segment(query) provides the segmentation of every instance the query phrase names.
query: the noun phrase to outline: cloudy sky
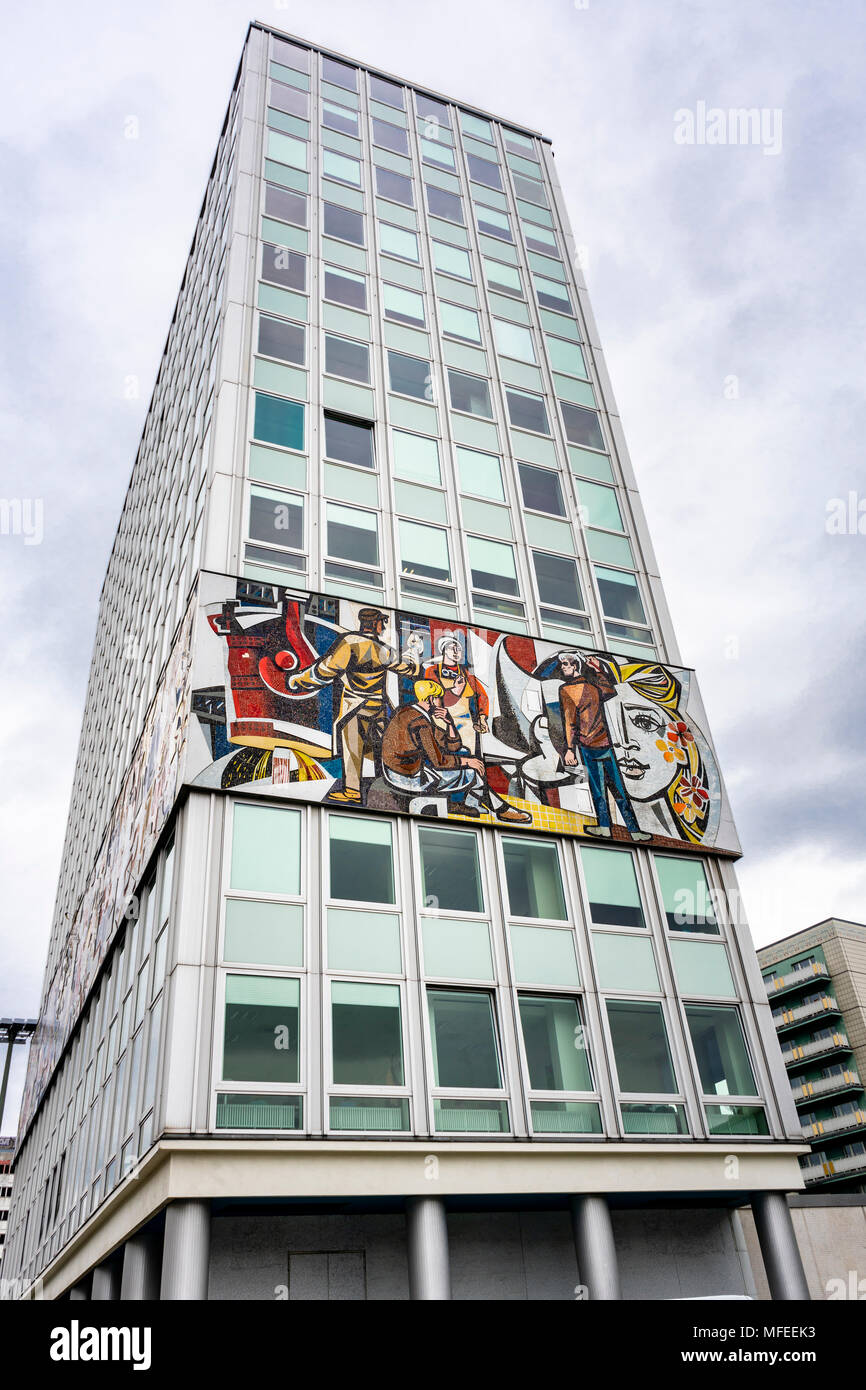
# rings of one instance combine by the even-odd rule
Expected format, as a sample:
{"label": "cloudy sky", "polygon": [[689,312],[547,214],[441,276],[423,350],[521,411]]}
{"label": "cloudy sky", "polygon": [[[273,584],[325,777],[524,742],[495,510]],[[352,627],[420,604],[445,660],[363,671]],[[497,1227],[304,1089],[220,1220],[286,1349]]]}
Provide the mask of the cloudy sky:
{"label": "cloudy sky", "polygon": [[[866,558],[864,318],[863,8],[849,0],[657,0],[441,0],[433,9],[361,0],[263,1],[254,15],[241,0],[72,5],[35,2],[6,10],[0,67],[4,130],[1,226],[3,496],[41,503],[43,539],[0,533],[0,578],[5,596],[0,722],[1,1013],[36,1014],[101,581],[248,20],[255,17],[549,134],[575,230],[685,662],[697,668],[745,852],[739,878],[758,945],[832,914],[866,920],[864,699]],[[753,144],[683,143],[674,138],[715,108],[763,110],[764,138]],[[828,533],[828,507],[853,493],[854,529]],[[11,1129],[18,1099],[16,1084],[5,1123]],[[856,533],[856,507],[863,500],[863,535]]]}

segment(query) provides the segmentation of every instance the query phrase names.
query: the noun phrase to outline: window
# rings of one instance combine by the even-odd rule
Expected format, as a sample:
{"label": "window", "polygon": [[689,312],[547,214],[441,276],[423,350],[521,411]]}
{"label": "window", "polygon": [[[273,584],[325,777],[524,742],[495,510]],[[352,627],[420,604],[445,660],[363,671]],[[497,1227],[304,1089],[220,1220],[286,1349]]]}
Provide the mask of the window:
{"label": "window", "polygon": [[670,930],[680,932],[699,932],[718,934],[719,930],[703,864],[699,859],[656,855],[654,860],[661,890],[667,923]]}
{"label": "window", "polygon": [[545,227],[523,221],[523,230],[527,248],[546,255],[559,258],[559,254],[556,237],[553,231]]}
{"label": "window", "polygon": [[304,405],[257,392],[255,396],[254,429],[254,437],[258,440],[301,451],[304,447]]}
{"label": "window", "polygon": [[379,566],[379,554],[377,517],[375,513],[328,502],[326,506],[327,530],[326,548],[329,556],[355,564]]}
{"label": "window", "polygon": [[455,170],[455,157],[454,152],[448,145],[438,138],[429,139],[422,136],[420,140],[420,146],[423,163],[448,170]]}
{"label": "window", "polygon": [[518,1002],[530,1084],[532,1090],[581,1092],[594,1090],[585,1031],[576,999],[566,997],[548,997],[520,994]]}
{"label": "window", "polygon": [[716,1096],[735,1095],[757,1095],[757,1090],[738,1011],[734,1006],[685,1004],[685,1012],[698,1066],[703,1094]]}
{"label": "window", "polygon": [[383,1086],[402,1086],[404,1082],[400,993],[399,985],[333,981],[331,987],[333,1064],[333,1082],[338,1085]]}
{"label": "window", "polygon": [[580,850],[592,923],[605,925],[643,928],[645,923],[632,856],[629,852],[581,845]]}
{"label": "window", "polygon": [[470,281],[473,277],[470,257],[467,251],[435,240],[432,244],[434,267],[438,271]]}
{"label": "window", "polygon": [[451,404],[453,409],[485,418],[493,418],[489,392],[489,385],[487,380],[449,369],[448,376]]}
{"label": "window", "polygon": [[260,487],[251,487],[250,499],[249,534],[252,540],[297,550],[304,549],[304,499],[296,495],[274,491]]}
{"label": "window", "polygon": [[259,353],[285,361],[302,365],[305,361],[305,330],[302,326],[261,314],[259,318],[258,349]]}
{"label": "window", "polygon": [[486,922],[435,917],[421,919],[425,970],[428,976],[469,980],[491,980],[495,975],[491,949],[489,928]]}
{"label": "window", "polygon": [[518,469],[524,505],[529,509],[560,517],[566,515],[558,474],[550,470],[518,462]]}
{"label": "window", "polygon": [[365,310],[367,306],[366,281],[365,276],[325,265],[324,270],[324,298],[354,308]]}
{"label": "window", "polygon": [[513,297],[522,298],[523,294],[520,273],[517,268],[486,257],[482,257],[486,283],[490,289]]}
{"label": "window", "polygon": [[400,918],[395,914],[330,908],[327,914],[327,957],[329,970],[372,972],[390,974],[399,973],[403,967],[400,940]]}
{"label": "window", "polygon": [[481,342],[480,320],[477,313],[469,309],[445,302],[440,302],[439,311],[442,329],[443,333],[452,336],[468,341],[477,343]]}
{"label": "window", "polygon": [[262,976],[229,974],[226,978],[223,1066],[223,1080],[292,1084],[299,1080],[299,1017],[300,985],[297,979]]}
{"label": "window", "polygon": [[470,831],[418,827],[424,906],[440,911],[483,912],[484,906],[476,836]]}
{"label": "window", "polygon": [[372,122],[373,138],[374,144],[405,156],[409,155],[408,135],[406,131],[399,127],[375,117]]}
{"label": "window", "polygon": [[296,904],[258,901],[240,898],[228,898],[225,905],[225,924],[223,958],[228,961],[285,967],[302,967],[304,962],[303,939],[303,908]]}
{"label": "window", "polygon": [[441,485],[438,445],[436,439],[419,436],[396,430],[392,430],[391,438],[394,473],[401,476],[425,483],[431,483],[437,486]]}
{"label": "window", "polygon": [[607,1000],[607,1010],[620,1089],[624,1093],[651,1094],[677,1094],[677,1087],[662,1008],[660,1002],[628,1000]]}
{"label": "window", "polygon": [[371,74],[369,78],[370,94],[373,99],[399,110],[404,110],[404,89],[395,83]]}
{"label": "window", "polygon": [[399,528],[402,574],[451,583],[450,561],[447,532],[439,528],[400,518]]}
{"label": "window", "polygon": [[576,561],[571,558],[534,550],[532,554],[540,602],[558,607],[581,610],[585,607],[580,587]]}
{"label": "window", "polygon": [[430,216],[438,217],[462,225],[464,224],[462,201],[460,197],[439,188],[431,184],[425,184],[428,212]]}
{"label": "window", "polygon": [[513,239],[508,214],[498,212],[486,207],[476,206],[475,210],[476,222],[479,232],[502,240],[511,243]]}
{"label": "window", "polygon": [[548,356],[552,367],[555,371],[583,378],[588,376],[582,350],[578,343],[567,341],[561,338],[545,335]]}
{"label": "window", "polygon": [[491,144],[493,139],[490,123],[485,119],[474,115],[461,109],[460,114],[460,123],[463,134]]}
{"label": "window", "polygon": [[502,841],[510,912],[516,916],[566,921],[567,915],[562,885],[558,852],[555,844],[541,841],[503,837]]}
{"label": "window", "polygon": [[506,398],[510,422],[513,426],[548,435],[550,432],[544,398],[510,388],[506,388]]}
{"label": "window", "polygon": [[358,74],[357,70],[337,60],[322,56],[322,76],[324,80],[352,92],[357,93],[358,89]]}
{"label": "window", "polygon": [[355,901],[393,904],[395,900],[392,845],[390,824],[382,821],[332,815],[329,819],[330,864],[330,894],[332,898]]}
{"label": "window", "polygon": [[546,278],[536,274],[532,276],[536,290],[536,295],[540,306],[567,313],[572,313],[572,307],[566,286],[559,281]]}
{"label": "window", "polygon": [[325,372],[363,383],[370,383],[369,355],[369,347],[365,344],[331,335],[325,335]]}
{"label": "window", "polygon": [[365,245],[363,215],[337,205],[324,202],[324,232],[326,236],[343,240],[359,246]]}
{"label": "window", "polygon": [[390,390],[427,401],[434,399],[430,362],[388,350],[388,358]]}
{"label": "window", "polygon": [[392,320],[412,325],[425,326],[424,301],[422,295],[391,284],[383,284],[382,294],[385,317]]}
{"label": "window", "polygon": [[292,895],[300,894],[300,855],[301,813],[297,810],[236,803],[233,808],[233,828],[230,875],[230,886],[234,889]]}
{"label": "window", "polygon": [[379,167],[375,170],[377,193],[382,197],[409,207],[414,207],[412,182],[410,178],[390,170]]}
{"label": "window", "polygon": [[458,445],[456,451],[460,485],[463,491],[496,501],[505,501],[505,494],[501,471],[501,462],[499,457],[474,450]]}
{"label": "window", "polygon": [[308,224],[308,200],[305,196],[281,187],[273,183],[267,183],[265,189],[265,215],[305,228]]}
{"label": "window", "polygon": [[470,179],[482,185],[502,191],[502,182],[500,172],[497,164],[479,157],[470,153],[467,158]]}
{"label": "window", "polygon": [[604,449],[604,440],[598,416],[594,411],[560,401],[560,405],[566,436],[570,443],[600,450]]}
{"label": "window", "polygon": [[419,259],[418,239],[416,233],[379,222],[379,242],[381,252],[417,263]]}
{"label": "window", "polygon": [[442,1088],[500,1089],[501,1081],[492,997],[487,993],[448,989],[427,989],[433,1059],[434,1085]]}
{"label": "window", "polygon": [[525,177],[513,171],[512,172],[515,190],[517,197],[542,207],[548,207],[548,201],[543,185],[540,181],[540,169],[539,172],[539,179]]}
{"label": "window", "polygon": [[305,119],[309,118],[309,97],[307,93],[287,84],[272,80],[270,84],[269,106],[278,110]]}
{"label": "window", "polygon": [[306,256],[290,251],[286,248],[269,243],[263,243],[262,279],[292,289],[304,291],[306,284]]}
{"label": "window", "polygon": [[576,484],[581,504],[585,509],[585,524],[621,532],[624,530],[615,489],[582,480]]}
{"label": "window", "polygon": [[374,468],[373,437],[373,426],[362,422],[351,420],[326,412],[324,417],[325,429],[325,455],[330,459],[368,468]]}
{"label": "window", "polygon": [[532,138],[520,132],[503,127],[502,131],[505,147],[509,151],[530,159],[535,159],[535,144]]}
{"label": "window", "polygon": [[355,137],[359,135],[358,117],[356,113],[347,109],[324,98],[322,105],[322,122],[325,127],[343,132]]}
{"label": "window", "polygon": [[[529,329],[506,321],[493,318],[493,330],[497,351],[500,355],[535,364],[536,358],[532,335]],[[548,432],[546,417],[543,432]]]}
{"label": "window", "polygon": [[470,535],[467,542],[471,573],[472,584],[479,588],[514,596],[520,595],[513,549],[511,545]]}
{"label": "window", "polygon": [[359,161],[348,157],[328,149],[323,149],[321,155],[323,175],[357,187],[361,187],[361,165]]}
{"label": "window", "polygon": [[605,618],[618,619],[628,623],[647,624],[636,575],[595,566],[595,571]]}
{"label": "window", "polygon": [[415,91],[415,103],[418,116],[432,123],[434,128],[438,124],[450,130],[450,110],[448,106],[437,100],[422,93]]}
{"label": "window", "polygon": [[596,960],[599,985],[602,990],[635,992],[644,993],[661,993],[652,942],[649,938],[610,932],[597,931],[592,933]]}

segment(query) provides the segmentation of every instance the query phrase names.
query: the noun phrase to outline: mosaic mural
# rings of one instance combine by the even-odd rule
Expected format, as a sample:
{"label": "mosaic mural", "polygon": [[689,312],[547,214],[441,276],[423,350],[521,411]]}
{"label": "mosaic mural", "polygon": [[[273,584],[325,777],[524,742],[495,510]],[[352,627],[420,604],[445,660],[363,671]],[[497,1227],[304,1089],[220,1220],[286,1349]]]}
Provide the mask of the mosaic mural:
{"label": "mosaic mural", "polygon": [[204,574],[200,583],[201,614],[194,661],[191,730],[185,780],[198,786],[259,792],[334,806],[481,822],[626,842],[739,852],[692,671],[479,627],[251,581]]}

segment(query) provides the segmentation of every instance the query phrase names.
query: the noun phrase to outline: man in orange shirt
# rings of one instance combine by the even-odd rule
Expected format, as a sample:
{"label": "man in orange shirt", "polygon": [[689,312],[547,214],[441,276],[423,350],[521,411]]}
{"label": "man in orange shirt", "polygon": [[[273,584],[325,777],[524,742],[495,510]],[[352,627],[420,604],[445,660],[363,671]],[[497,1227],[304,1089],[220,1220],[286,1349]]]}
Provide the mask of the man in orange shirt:
{"label": "man in orange shirt", "polygon": [[651,834],[640,829],[633,810],[612,745],[604,707],[605,703],[616,695],[616,686],[606,665],[596,656],[585,657],[579,652],[561,652],[558,659],[563,679],[559,694],[566,750],[563,759],[566,766],[575,767],[581,762],[585,768],[598,824],[586,827],[585,834],[601,838],[612,838],[611,819],[607,796],[609,788],[632,840],[641,841],[652,839]]}

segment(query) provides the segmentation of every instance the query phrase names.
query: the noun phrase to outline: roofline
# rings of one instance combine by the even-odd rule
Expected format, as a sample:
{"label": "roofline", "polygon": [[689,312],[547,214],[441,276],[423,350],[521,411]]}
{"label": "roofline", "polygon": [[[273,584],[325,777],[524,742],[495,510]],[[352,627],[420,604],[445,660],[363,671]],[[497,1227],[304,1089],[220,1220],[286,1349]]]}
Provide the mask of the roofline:
{"label": "roofline", "polygon": [[374,75],[421,92],[447,104],[458,106],[472,114],[476,114],[538,139],[551,146],[551,139],[539,131],[510,119],[502,117],[460,99],[446,95],[433,88],[416,83],[371,64],[317,44],[306,38],[278,28],[268,21],[252,20],[249,26],[247,38],[251,29],[256,28],[292,42],[304,48],[360,68]]}
{"label": "roofline", "polygon": [[831,916],[809,926],[757,948],[757,954],[760,960],[762,952],[774,949],[788,942],[792,942],[819,928],[833,923],[837,923],[848,926],[854,926],[866,931],[866,923],[853,922],[849,919],[839,918]]}

